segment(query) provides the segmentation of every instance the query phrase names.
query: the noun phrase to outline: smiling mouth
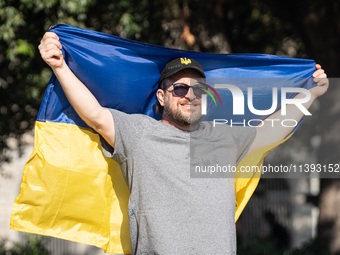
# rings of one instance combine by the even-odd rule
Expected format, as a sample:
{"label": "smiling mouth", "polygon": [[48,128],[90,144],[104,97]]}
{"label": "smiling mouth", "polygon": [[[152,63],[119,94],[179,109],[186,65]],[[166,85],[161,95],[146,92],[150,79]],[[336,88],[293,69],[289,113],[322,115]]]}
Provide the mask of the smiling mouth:
{"label": "smiling mouth", "polygon": [[195,107],[199,106],[199,104],[193,103],[181,103],[183,104],[179,104],[183,107]]}

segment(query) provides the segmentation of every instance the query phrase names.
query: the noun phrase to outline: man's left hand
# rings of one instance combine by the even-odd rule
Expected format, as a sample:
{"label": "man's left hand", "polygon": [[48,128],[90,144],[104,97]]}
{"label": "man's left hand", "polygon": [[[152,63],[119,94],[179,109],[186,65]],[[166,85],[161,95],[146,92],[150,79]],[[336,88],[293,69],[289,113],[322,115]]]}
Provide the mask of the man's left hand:
{"label": "man's left hand", "polygon": [[329,85],[329,81],[325,72],[321,67],[321,65],[317,64],[315,65],[316,69],[317,69],[313,74],[314,79],[313,80],[317,85],[309,90],[314,98],[316,98],[324,94],[328,89]]}

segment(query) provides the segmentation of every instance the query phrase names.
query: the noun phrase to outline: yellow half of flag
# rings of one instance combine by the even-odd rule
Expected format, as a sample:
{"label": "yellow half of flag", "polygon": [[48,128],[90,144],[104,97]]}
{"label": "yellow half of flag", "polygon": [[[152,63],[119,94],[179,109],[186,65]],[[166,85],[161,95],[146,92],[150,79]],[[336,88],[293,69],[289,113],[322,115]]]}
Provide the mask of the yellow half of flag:
{"label": "yellow half of flag", "polygon": [[[98,134],[89,129],[70,124],[47,122],[36,122],[35,131],[35,144],[34,149],[25,167],[19,196],[15,200],[12,213],[10,228],[14,230],[50,236],[87,244],[99,247],[110,253],[127,254],[131,253],[127,210],[129,197],[129,191],[118,165],[115,161],[104,156],[102,151]],[[235,220],[237,220],[256,187],[261,173],[252,176],[239,174],[236,180],[236,211]],[[265,155],[279,144],[275,144],[260,149],[247,156],[239,165],[261,165]]]}

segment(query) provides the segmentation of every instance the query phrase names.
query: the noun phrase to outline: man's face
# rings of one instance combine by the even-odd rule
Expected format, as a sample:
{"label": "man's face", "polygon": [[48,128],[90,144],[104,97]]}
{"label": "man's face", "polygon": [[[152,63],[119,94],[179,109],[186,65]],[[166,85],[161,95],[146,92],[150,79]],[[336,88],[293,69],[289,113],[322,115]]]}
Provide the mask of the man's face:
{"label": "man's face", "polygon": [[173,92],[174,88],[171,84],[177,83],[181,83],[193,86],[199,81],[202,81],[202,77],[198,73],[190,69],[186,69],[179,72],[165,80],[164,84],[166,88],[164,95],[164,100],[163,107],[164,105],[163,115],[181,126],[196,125],[200,122],[202,118],[201,111],[201,98],[194,95],[192,88],[191,90],[190,88],[185,96],[178,96]]}

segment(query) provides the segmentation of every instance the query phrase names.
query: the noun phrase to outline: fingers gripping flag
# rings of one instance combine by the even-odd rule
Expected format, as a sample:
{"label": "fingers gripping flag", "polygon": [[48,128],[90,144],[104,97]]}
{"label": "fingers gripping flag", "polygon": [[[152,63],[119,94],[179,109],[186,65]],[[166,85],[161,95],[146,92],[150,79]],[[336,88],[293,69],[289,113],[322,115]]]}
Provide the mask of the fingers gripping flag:
{"label": "fingers gripping flag", "polygon": [[[111,253],[131,253],[130,244],[127,211],[129,192],[117,163],[103,155],[98,134],[88,127],[78,116],[67,100],[56,77],[52,75],[44,96],[35,126],[35,146],[31,156],[24,169],[21,191],[14,203],[11,220],[11,229],[56,237],[97,246]],[[160,73],[169,59],[176,57],[194,58],[203,66],[207,78],[281,78],[289,80],[293,78],[302,78],[294,86],[308,86],[312,84],[310,77],[315,70],[315,62],[311,60],[286,58],[277,56],[256,54],[212,54],[172,49],[138,42],[96,32],[64,25],[56,25],[49,30],[58,35],[62,44],[65,61],[78,78],[84,83],[104,107],[114,108],[127,113],[142,113],[158,119],[161,117],[156,113],[156,93]],[[255,175],[248,178],[236,178],[236,220],[257,186],[259,176]],[[249,155],[239,165],[256,165],[261,163],[265,155],[278,144],[262,148]],[[271,101],[272,88],[258,85],[262,101]],[[248,119],[255,116],[247,114]],[[219,92],[222,99],[224,92]]]}

